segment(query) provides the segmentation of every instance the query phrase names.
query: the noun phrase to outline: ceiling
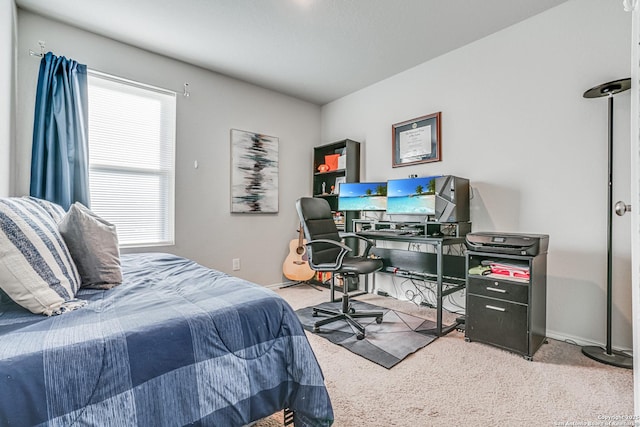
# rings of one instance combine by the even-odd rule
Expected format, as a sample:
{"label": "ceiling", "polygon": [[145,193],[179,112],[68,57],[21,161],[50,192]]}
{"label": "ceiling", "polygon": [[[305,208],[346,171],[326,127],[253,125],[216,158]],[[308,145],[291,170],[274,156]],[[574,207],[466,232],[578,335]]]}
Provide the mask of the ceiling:
{"label": "ceiling", "polygon": [[101,35],[321,105],[341,97],[498,31],[562,3],[566,0],[254,0],[15,0],[19,7]]}

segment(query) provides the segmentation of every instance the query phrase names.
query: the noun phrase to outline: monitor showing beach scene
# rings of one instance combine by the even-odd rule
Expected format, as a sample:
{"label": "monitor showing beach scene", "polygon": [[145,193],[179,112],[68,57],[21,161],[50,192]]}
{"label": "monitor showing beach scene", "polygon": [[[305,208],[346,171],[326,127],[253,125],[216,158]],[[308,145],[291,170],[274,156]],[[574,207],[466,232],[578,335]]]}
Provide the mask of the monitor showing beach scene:
{"label": "monitor showing beach scene", "polygon": [[387,202],[387,182],[361,182],[359,183],[341,183],[339,186],[338,209],[342,211],[382,211],[386,210]]}
{"label": "monitor showing beach scene", "polygon": [[428,177],[422,177],[391,180],[387,181],[387,214],[391,215],[395,214],[410,215],[435,215],[435,187],[437,175]]}

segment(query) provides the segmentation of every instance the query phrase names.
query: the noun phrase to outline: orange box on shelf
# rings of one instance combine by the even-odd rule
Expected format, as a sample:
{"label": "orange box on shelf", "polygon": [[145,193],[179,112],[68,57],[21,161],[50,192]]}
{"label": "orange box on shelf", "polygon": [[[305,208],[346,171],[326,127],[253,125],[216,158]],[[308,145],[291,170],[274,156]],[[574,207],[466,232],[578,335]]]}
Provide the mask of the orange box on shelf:
{"label": "orange box on shelf", "polygon": [[329,155],[325,155],[325,164],[330,167],[329,168],[330,171],[336,170],[338,169],[337,164],[338,166],[338,159],[340,156],[340,154],[331,154]]}

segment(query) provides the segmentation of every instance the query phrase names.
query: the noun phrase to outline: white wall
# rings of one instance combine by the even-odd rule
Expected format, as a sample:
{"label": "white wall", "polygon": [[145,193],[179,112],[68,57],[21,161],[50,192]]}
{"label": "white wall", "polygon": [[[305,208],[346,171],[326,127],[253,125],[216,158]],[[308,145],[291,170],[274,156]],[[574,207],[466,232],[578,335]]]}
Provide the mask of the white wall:
{"label": "white wall", "polygon": [[[45,40],[47,48],[57,55],[71,57],[93,69],[129,79],[177,91],[181,95],[184,81],[190,84],[191,97],[178,96],[177,118],[176,189],[176,246],[154,249],[176,253],[222,271],[231,272],[232,258],[241,258],[241,270],[233,274],[261,284],[282,283],[281,267],[291,239],[296,238],[297,220],[294,201],[300,196],[309,194],[311,186],[312,147],[319,144],[320,124],[320,107],[142,50],[59,23],[19,9],[18,14],[18,68],[19,72],[16,162],[16,194],[28,194],[33,112],[39,61],[28,55],[29,48],[37,50],[37,40]],[[230,215],[230,132],[232,128],[262,133],[280,138],[279,215]],[[199,169],[192,167],[196,159],[199,163]]]}
{"label": "white wall", "polygon": [[[621,3],[607,0],[573,0],[526,21],[324,106],[322,110],[322,141],[348,137],[363,142],[364,179],[373,181],[417,175],[451,174],[469,178],[474,191],[471,212],[474,230],[549,233],[547,320],[549,336],[573,339],[582,343],[603,343],[605,339],[606,273],[607,147],[607,99],[583,99],[584,90],[608,81],[629,77],[630,59],[631,16],[623,11]],[[425,165],[391,168],[391,124],[442,111],[442,161]],[[615,273],[614,278],[613,347],[631,348],[630,219],[628,215],[621,218],[614,216]],[[630,95],[628,90],[615,99],[615,200],[630,200],[629,135]]]}
{"label": "white wall", "polygon": [[13,106],[15,102],[15,55],[16,9],[14,0],[0,0],[0,93],[4,94],[0,99],[0,197],[11,195],[11,147],[15,132],[15,118]]}
{"label": "white wall", "polygon": [[[296,198],[310,193],[311,146],[348,137],[363,142],[363,180],[383,180],[410,175],[452,174],[470,178],[473,187],[472,216],[474,230],[496,230],[550,234],[547,312],[549,335],[596,343],[604,342],[606,288],[606,99],[584,99],[581,94],[590,87],[629,75],[631,22],[619,3],[606,0],[574,0],[484,39],[324,106],[320,117],[319,107],[64,25],[24,11],[18,11],[18,98],[13,191],[16,195],[28,193],[31,134],[38,61],[28,55],[28,48],[37,49],[37,40],[45,40],[48,49],[83,62],[91,68],[181,92],[183,82],[190,82],[191,98],[178,98],[176,247],[159,249],[171,251],[224,271],[231,271],[231,258],[242,258],[240,276],[264,284],[281,281],[280,267],[298,222],[293,207]],[[229,131],[232,127],[280,137],[280,213],[276,215],[229,215]],[[438,111],[443,111],[443,161],[426,165],[391,168],[391,124]],[[613,346],[631,348],[630,219],[614,217],[615,268]],[[629,200],[629,92],[616,96],[615,200]],[[0,138],[0,194],[7,192],[5,161],[4,133]],[[0,103],[0,120],[10,120],[11,109]],[[6,33],[0,33],[0,47],[8,46]],[[196,159],[201,165],[197,170],[191,166]]]}

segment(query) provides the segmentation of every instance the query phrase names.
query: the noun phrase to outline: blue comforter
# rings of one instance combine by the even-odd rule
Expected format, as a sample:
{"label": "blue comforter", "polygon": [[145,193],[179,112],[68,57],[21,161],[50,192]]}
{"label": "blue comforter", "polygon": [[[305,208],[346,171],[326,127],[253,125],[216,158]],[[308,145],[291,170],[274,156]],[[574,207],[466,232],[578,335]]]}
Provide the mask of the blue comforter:
{"label": "blue comforter", "polygon": [[86,307],[54,317],[35,315],[4,298],[0,306],[0,426],[50,425],[55,426],[241,426],[287,407],[293,410],[295,426],[330,426],[334,416],[321,371],[297,317],[288,304],[272,291],[240,279],[206,268],[186,259],[166,254],[122,255],[124,283],[110,291],[82,289],[77,297],[89,301]]}

